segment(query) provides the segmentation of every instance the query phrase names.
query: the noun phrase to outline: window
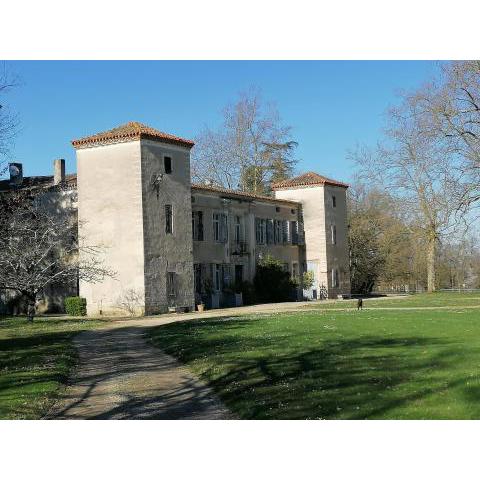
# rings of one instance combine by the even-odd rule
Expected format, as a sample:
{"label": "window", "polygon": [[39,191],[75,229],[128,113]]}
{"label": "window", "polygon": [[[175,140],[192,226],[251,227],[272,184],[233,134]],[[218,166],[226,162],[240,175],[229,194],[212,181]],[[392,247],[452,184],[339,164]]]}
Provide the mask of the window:
{"label": "window", "polygon": [[294,278],[298,278],[299,276],[299,266],[297,262],[292,262],[292,277]]}
{"label": "window", "polygon": [[284,244],[289,243],[290,236],[289,229],[289,223],[287,220],[283,220],[282,223],[282,232],[283,242]]}
{"label": "window", "polygon": [[167,204],[166,206],[165,204],[165,231],[168,235],[173,233],[173,214],[172,205]]}
{"label": "window", "polygon": [[291,241],[294,245],[298,244],[298,222],[296,221],[291,221]]}
{"label": "window", "polygon": [[331,241],[333,245],[336,245],[337,241],[336,227],[335,225],[331,225]]}
{"label": "window", "polygon": [[172,172],[172,161],[171,157],[167,156],[165,156],[164,159],[164,170],[165,174],[171,174]]}
{"label": "window", "polygon": [[265,244],[266,240],[266,220],[264,219],[257,219],[259,218],[255,219],[256,227],[256,243],[259,244]]}
{"label": "window", "polygon": [[338,270],[336,269],[332,269],[331,274],[332,278],[331,279],[332,286],[333,288],[337,288],[339,285],[339,281]]}
{"label": "window", "polygon": [[170,297],[175,297],[175,276],[176,276],[175,272],[167,272],[167,296]]}
{"label": "window", "polygon": [[274,223],[274,243],[277,244],[281,244],[283,240],[282,231],[282,221],[280,220],[275,220]]}
{"label": "window", "polygon": [[203,241],[204,240],[203,217],[203,212],[201,211],[192,211],[192,230],[193,240],[199,241]]}
{"label": "window", "polygon": [[335,208],[336,206],[336,196],[332,195],[332,207]]}
{"label": "window", "polygon": [[221,289],[221,264],[214,264],[214,290],[216,291],[220,291]]}
{"label": "window", "polygon": [[241,283],[243,280],[243,265],[235,265],[235,282],[237,285]]}
{"label": "window", "polygon": [[220,243],[226,243],[228,239],[228,219],[226,214],[222,213],[213,213],[213,231],[214,241]]}
{"label": "window", "polygon": [[240,216],[235,216],[235,243],[238,244],[241,242],[241,220]]}
{"label": "window", "polygon": [[266,220],[266,238],[267,244],[273,244],[274,242],[274,223],[273,219],[270,219]]}

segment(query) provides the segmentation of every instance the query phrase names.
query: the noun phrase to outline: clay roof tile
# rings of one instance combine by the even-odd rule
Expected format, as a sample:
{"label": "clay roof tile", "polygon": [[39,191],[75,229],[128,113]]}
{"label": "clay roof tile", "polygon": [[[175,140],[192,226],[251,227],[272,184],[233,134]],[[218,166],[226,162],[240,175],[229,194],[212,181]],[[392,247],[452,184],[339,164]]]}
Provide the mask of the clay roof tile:
{"label": "clay roof tile", "polygon": [[277,190],[293,188],[302,188],[312,186],[323,185],[327,184],[328,185],[337,186],[347,188],[350,186],[348,184],[331,179],[318,174],[314,172],[307,172],[307,173],[300,175],[296,177],[279,182],[272,185],[272,190]]}
{"label": "clay roof tile", "polygon": [[129,122],[113,129],[75,140],[72,141],[72,145],[77,149],[99,144],[106,144],[122,142],[131,140],[144,139],[156,140],[168,143],[180,145],[189,148],[193,147],[194,143],[193,141],[185,139],[169,134],[162,132],[139,122]]}

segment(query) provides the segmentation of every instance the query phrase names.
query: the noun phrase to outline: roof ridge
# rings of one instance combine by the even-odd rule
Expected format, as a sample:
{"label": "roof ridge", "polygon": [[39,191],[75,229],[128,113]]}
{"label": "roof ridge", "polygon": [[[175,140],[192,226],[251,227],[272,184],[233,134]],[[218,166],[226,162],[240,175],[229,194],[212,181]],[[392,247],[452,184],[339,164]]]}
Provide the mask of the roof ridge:
{"label": "roof ridge", "polygon": [[222,193],[238,196],[248,197],[249,198],[268,201],[297,204],[301,202],[290,200],[286,200],[259,194],[231,189],[226,188],[219,186],[200,184],[196,183],[192,183],[190,188],[204,190],[213,192]]}
{"label": "roof ridge", "polygon": [[272,184],[272,189],[275,190],[283,188],[296,187],[305,187],[319,185],[325,185],[325,184],[347,188],[350,186],[345,183],[326,177],[313,171],[309,171],[299,175],[292,178],[288,179]]}
{"label": "roof ridge", "polygon": [[108,130],[74,140],[70,143],[76,148],[82,148],[98,144],[109,144],[144,138],[146,139],[157,140],[168,143],[177,144],[189,148],[193,148],[194,142],[174,135],[163,132],[137,121],[130,121]]}

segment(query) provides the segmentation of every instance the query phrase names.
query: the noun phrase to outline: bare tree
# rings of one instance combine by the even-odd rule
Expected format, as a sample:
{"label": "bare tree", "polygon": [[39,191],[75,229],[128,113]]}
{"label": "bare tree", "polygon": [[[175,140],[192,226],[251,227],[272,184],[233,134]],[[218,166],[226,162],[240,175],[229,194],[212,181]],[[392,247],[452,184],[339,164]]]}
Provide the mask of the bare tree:
{"label": "bare tree", "polygon": [[259,193],[268,193],[270,183],[288,177],[292,172],[295,165],[294,150],[297,145],[290,137],[291,127],[283,125],[277,110],[273,105],[264,103],[258,91],[252,90],[241,94],[235,103],[227,106],[223,112],[223,126],[215,131],[207,127],[198,137],[192,155],[192,176],[195,181],[203,183],[209,182],[228,188]]}
{"label": "bare tree", "polygon": [[83,238],[78,238],[78,228],[74,209],[59,203],[62,196],[60,192],[37,192],[26,189],[1,195],[0,224],[0,289],[13,291],[25,296],[30,304],[34,304],[39,294],[48,287],[62,285],[75,285],[78,279],[93,283],[100,281],[106,276],[113,276],[114,272],[105,267],[100,259],[102,247],[86,244]]}
{"label": "bare tree", "polygon": [[142,295],[136,290],[132,288],[127,290],[117,299],[116,306],[119,309],[124,311],[132,317],[140,313],[143,315],[142,300]]}
{"label": "bare tree", "polygon": [[462,213],[459,209],[463,192],[463,175],[461,171],[452,167],[451,149],[423,126],[422,106],[416,96],[405,96],[400,106],[389,111],[385,142],[374,149],[359,149],[353,156],[360,168],[360,176],[396,197],[410,217],[409,225],[419,234],[426,245],[427,281],[427,291],[435,291],[435,269],[438,243],[442,237],[452,232],[462,221]]}
{"label": "bare tree", "polygon": [[418,104],[419,125],[426,134],[436,137],[437,142],[443,143],[444,149],[448,149],[452,167],[460,168],[465,177],[462,205],[468,206],[480,199],[480,61],[455,61],[443,65],[441,74],[409,96]]}
{"label": "bare tree", "polygon": [[8,72],[5,64],[0,66],[0,178],[5,174],[7,167],[6,157],[8,156],[13,138],[17,132],[18,126],[18,121],[17,117],[6,102],[5,98],[9,91],[17,85],[18,85],[18,80],[15,76]]}

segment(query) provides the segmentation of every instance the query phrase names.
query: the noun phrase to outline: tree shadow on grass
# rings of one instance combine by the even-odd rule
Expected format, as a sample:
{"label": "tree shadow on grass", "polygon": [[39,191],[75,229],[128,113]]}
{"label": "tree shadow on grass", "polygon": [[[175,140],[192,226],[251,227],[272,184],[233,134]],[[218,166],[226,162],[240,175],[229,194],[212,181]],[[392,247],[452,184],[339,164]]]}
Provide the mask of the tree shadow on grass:
{"label": "tree shadow on grass", "polygon": [[[359,336],[355,338],[341,338],[327,339],[313,348],[296,332],[280,337],[266,338],[245,335],[253,320],[245,319],[221,324],[213,319],[200,325],[187,322],[160,327],[153,334],[154,341],[169,353],[187,363],[199,362],[203,378],[207,380],[229,408],[242,418],[255,419],[281,419],[338,418],[347,419],[394,418],[414,405],[418,406],[428,397],[466,384],[467,379],[463,377],[446,380],[441,376],[441,371],[449,371],[465,350],[447,339],[412,336],[387,337],[380,335]],[[424,418],[425,413],[420,406],[416,413],[408,412],[407,417]],[[202,334],[202,329],[214,332],[216,327],[218,335]]]}

